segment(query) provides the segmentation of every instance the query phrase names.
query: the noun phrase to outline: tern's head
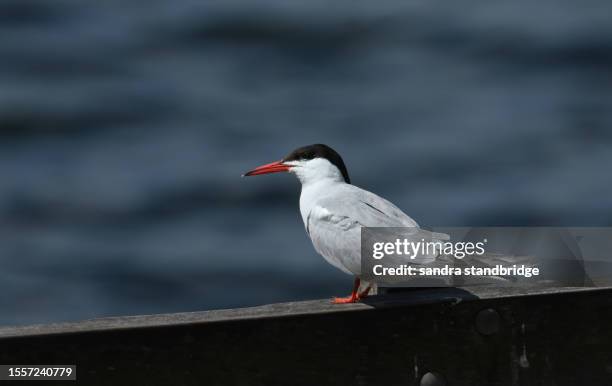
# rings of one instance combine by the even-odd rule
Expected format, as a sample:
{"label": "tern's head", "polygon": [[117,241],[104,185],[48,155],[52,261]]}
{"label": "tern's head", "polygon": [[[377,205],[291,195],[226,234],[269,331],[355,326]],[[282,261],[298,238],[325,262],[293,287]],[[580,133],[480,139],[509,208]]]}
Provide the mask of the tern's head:
{"label": "tern's head", "polygon": [[294,150],[281,160],[258,167],[244,174],[244,176],[249,176],[280,172],[291,172],[296,174],[302,184],[305,184],[321,180],[328,179],[350,183],[349,176],[345,165],[340,155],[334,150],[328,146],[323,144],[316,144],[302,147]]}

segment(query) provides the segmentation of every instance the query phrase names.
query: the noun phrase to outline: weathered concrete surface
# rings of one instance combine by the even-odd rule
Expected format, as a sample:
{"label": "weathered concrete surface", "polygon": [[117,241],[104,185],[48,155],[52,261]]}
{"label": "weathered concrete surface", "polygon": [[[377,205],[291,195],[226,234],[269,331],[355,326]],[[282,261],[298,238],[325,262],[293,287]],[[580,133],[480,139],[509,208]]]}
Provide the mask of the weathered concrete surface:
{"label": "weathered concrete surface", "polygon": [[278,304],[242,309],[159,315],[109,318],[51,325],[0,328],[0,364],[77,364],[78,384],[217,385],[282,385],[305,384],[419,385],[425,373],[436,373],[424,379],[445,379],[448,385],[541,385],[612,385],[612,288],[594,289],[549,288],[545,289],[486,288],[442,289],[417,289],[406,292],[375,297],[365,303],[350,305],[331,305],[328,300]]}
{"label": "weathered concrete surface", "polygon": [[423,304],[435,304],[468,300],[538,295],[595,290],[587,288],[542,288],[537,290],[522,288],[489,288],[483,287],[462,289],[450,288],[426,289],[422,290],[412,289],[386,296],[371,297],[360,303],[340,305],[331,304],[330,299],[272,304],[254,307],[168,314],[112,317],[95,319],[76,322],[12,327],[0,327],[0,339],[11,337],[23,337],[37,335],[61,334],[150,327],[161,327],[242,320],[265,318],[280,318],[290,316],[336,313],[359,310],[364,311],[376,308],[405,307]]}

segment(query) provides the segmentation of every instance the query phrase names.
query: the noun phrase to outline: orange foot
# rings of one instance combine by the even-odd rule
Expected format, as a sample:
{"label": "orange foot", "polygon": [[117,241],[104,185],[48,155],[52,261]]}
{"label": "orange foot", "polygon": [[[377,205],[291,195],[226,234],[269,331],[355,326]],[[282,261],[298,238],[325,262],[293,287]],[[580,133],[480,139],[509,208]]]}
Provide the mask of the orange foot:
{"label": "orange foot", "polygon": [[333,305],[334,304],[342,304],[355,303],[359,301],[360,300],[357,294],[355,293],[347,297],[337,297],[332,300]]}
{"label": "orange foot", "polygon": [[363,292],[359,293],[358,291],[360,284],[360,278],[355,278],[353,290],[350,296],[346,297],[334,298],[332,301],[333,304],[344,304],[355,303],[368,296],[371,288],[369,285]]}

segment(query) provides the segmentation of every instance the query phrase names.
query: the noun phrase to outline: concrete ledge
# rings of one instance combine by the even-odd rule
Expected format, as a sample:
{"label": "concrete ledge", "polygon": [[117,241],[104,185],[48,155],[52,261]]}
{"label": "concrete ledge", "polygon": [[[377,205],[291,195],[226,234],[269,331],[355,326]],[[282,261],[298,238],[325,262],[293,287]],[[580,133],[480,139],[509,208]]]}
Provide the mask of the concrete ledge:
{"label": "concrete ledge", "polygon": [[158,315],[108,318],[50,325],[0,328],[0,364],[77,364],[77,384],[218,385],[420,385],[431,381],[433,385],[577,385],[610,385],[612,379],[612,288],[474,288],[417,289],[374,297],[363,303],[350,305],[332,305],[326,300],[277,304],[241,309]]}
{"label": "concrete ledge", "polygon": [[465,288],[405,289],[401,292],[371,297],[360,303],[340,305],[331,304],[330,299],[271,304],[254,307],[193,312],[100,318],[75,322],[21,326],[0,327],[0,339],[44,335],[96,332],[111,330],[177,326],[266,318],[279,318],[293,316],[337,313],[351,311],[366,311],[378,308],[403,307],[426,304],[437,304],[449,302],[470,301],[497,298],[541,295],[585,291],[604,291],[612,288],[574,288],[570,287],[556,288],[506,288],[469,287]]}

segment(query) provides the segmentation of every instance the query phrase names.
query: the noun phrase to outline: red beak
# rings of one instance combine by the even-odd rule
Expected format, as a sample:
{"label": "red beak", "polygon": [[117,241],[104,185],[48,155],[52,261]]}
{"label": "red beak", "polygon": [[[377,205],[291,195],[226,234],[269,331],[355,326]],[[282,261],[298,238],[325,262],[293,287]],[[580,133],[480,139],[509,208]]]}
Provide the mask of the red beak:
{"label": "red beak", "polygon": [[290,166],[283,164],[282,160],[260,166],[244,174],[243,176],[251,176],[265,174],[283,172],[289,172]]}

